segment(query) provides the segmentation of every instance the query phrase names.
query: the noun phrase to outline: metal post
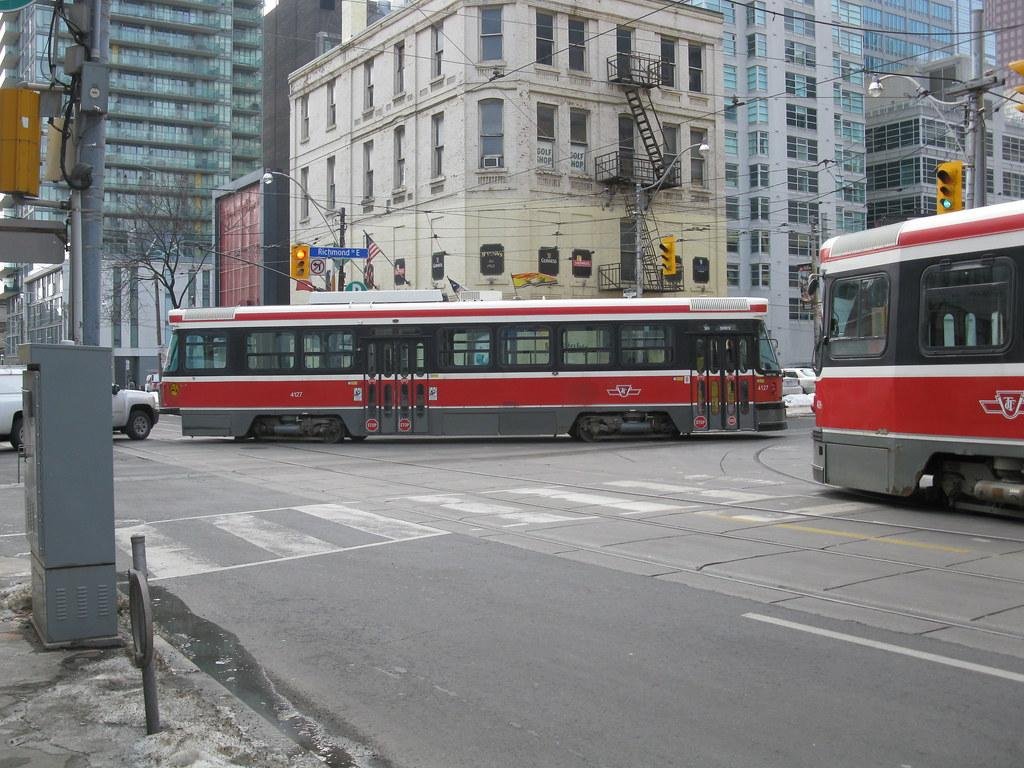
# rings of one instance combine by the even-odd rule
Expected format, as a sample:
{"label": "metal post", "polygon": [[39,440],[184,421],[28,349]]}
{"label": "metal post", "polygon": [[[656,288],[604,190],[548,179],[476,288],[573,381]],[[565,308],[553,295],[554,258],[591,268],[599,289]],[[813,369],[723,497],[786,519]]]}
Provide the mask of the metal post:
{"label": "metal post", "polygon": [[[76,117],[78,136],[78,161],[91,167],[92,184],[82,192],[82,313],[83,317],[82,340],[83,344],[98,346],[100,342],[101,266],[103,247],[103,215],[106,114],[79,110]],[[93,4],[94,21],[90,42],[91,60],[106,65],[108,61],[110,8],[110,0],[90,0]]]}
{"label": "metal post", "polygon": [[[981,207],[986,205],[986,159],[985,146],[986,140],[984,90],[979,88],[971,92],[970,99],[973,127],[973,198],[972,207]],[[971,26],[973,38],[973,78],[978,79],[983,77],[984,57],[983,9],[976,9],[971,11]]]}
{"label": "metal post", "polygon": [[642,239],[641,234],[642,212],[641,208],[643,195],[641,185],[638,180],[635,186],[635,211],[634,216],[635,238],[635,267],[636,297],[641,299],[643,295],[642,248]]}
{"label": "metal post", "polygon": [[144,535],[136,534],[131,537],[133,569],[129,572],[131,612],[133,639],[135,643],[135,663],[142,671],[147,735],[156,734],[160,729],[159,712],[153,655],[153,636],[151,608],[148,590],[148,575]]}
{"label": "metal post", "polygon": [[72,307],[71,316],[71,326],[69,330],[69,337],[77,344],[83,344],[83,315],[82,292],[83,288],[82,261],[82,222],[81,209],[82,201],[81,192],[73,189],[71,194],[70,227],[71,240],[70,244],[71,300]]}

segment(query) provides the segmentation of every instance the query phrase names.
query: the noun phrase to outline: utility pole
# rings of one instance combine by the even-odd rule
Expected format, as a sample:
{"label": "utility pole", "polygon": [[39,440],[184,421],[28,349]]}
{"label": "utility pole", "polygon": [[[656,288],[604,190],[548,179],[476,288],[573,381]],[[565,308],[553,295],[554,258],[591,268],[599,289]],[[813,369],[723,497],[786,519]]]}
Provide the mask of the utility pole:
{"label": "utility pole", "polygon": [[100,342],[101,266],[103,247],[103,218],[106,118],[109,78],[108,68],[110,0],[88,0],[91,22],[87,60],[82,64],[76,93],[72,95],[77,107],[74,129],[77,135],[78,158],[73,176],[91,180],[77,195],[81,220],[81,251],[78,255],[81,273],[82,298],[82,322],[81,343],[98,347]]}
{"label": "utility pole", "polygon": [[971,207],[974,208],[986,205],[985,103],[984,96],[990,88],[1003,82],[1000,78],[984,72],[983,10],[973,10],[971,14],[971,23],[973,39],[973,66],[972,79],[954,88],[947,90],[946,94],[951,97],[966,96],[968,105],[967,130],[971,137],[973,162],[971,170]]}

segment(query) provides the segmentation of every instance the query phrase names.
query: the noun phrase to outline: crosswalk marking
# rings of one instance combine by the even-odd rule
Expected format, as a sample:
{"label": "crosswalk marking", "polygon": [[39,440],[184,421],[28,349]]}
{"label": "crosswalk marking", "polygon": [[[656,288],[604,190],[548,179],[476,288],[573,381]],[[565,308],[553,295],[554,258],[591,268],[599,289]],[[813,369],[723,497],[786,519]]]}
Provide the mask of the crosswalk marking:
{"label": "crosswalk marking", "polygon": [[427,535],[447,533],[432,527],[360,510],[345,505],[335,504],[319,504],[292,507],[301,512],[368,533],[396,541]]}
{"label": "crosswalk marking", "polygon": [[511,489],[489,492],[537,496],[568,501],[590,506],[602,506],[623,511],[630,514],[637,514],[680,511],[684,508],[676,504],[665,504],[656,502],[623,500],[617,497],[595,494],[581,493],[553,487],[530,487],[532,488]]}
{"label": "crosswalk marking", "polygon": [[282,558],[296,555],[321,553],[336,549],[337,545],[299,532],[280,524],[249,514],[215,518],[209,521],[214,526]]}
{"label": "crosswalk marking", "polygon": [[495,503],[471,501],[457,495],[447,494],[432,494],[427,495],[404,497],[411,501],[436,505],[463,515],[493,516],[508,522],[502,527],[521,527],[525,525],[555,523],[591,519],[577,515],[561,515],[545,511],[525,510],[519,507]]}
{"label": "crosswalk marking", "polygon": [[[214,527],[262,550],[273,556],[240,563],[226,564],[199,555],[188,543],[168,534],[165,525],[181,521],[171,519],[116,528],[115,535],[118,548],[130,556],[132,536],[140,534],[145,537],[147,564],[152,581],[225,571],[349,551],[449,534],[446,531],[417,523],[392,518],[338,504],[318,504],[292,507],[189,518]],[[295,510],[352,529],[380,537],[381,541],[342,547],[292,528],[288,524],[267,519],[262,514],[287,510]]]}
{"label": "crosswalk marking", "polygon": [[748,503],[766,500],[774,497],[770,495],[723,489],[706,488],[697,486],[667,484],[663,483],[646,481],[621,480],[606,482],[605,485],[622,488],[632,488],[667,493],[686,494],[728,503]]}

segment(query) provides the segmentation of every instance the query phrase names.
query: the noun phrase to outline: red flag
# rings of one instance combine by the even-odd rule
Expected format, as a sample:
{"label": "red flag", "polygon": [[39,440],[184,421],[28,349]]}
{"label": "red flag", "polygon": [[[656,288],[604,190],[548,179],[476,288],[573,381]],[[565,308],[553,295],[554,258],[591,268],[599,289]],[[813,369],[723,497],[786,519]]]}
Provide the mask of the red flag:
{"label": "red flag", "polygon": [[312,283],[306,280],[296,280],[296,290],[301,291],[308,291],[312,292],[316,290]]}

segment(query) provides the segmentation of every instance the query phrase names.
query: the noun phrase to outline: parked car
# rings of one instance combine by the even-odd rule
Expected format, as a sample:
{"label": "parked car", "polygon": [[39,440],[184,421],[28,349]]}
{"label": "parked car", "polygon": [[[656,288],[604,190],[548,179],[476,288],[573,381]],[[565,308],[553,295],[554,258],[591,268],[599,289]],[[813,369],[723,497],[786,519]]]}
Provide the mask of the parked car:
{"label": "parked car", "polygon": [[815,392],[816,379],[816,375],[813,369],[808,367],[783,368],[784,384],[786,379],[795,379],[799,383],[800,391],[806,394],[811,394]]}
{"label": "parked car", "polygon": [[[159,410],[155,394],[139,390],[125,389],[112,385],[112,429],[123,433],[133,440],[146,439],[159,418]],[[22,411],[22,385],[24,368],[15,366],[0,367],[0,440],[8,440],[16,451],[23,442],[24,421]]]}
{"label": "parked car", "polygon": [[805,393],[796,375],[791,375],[785,372],[782,381],[782,393],[783,397],[790,395],[800,395]]}
{"label": "parked car", "polygon": [[158,392],[161,376],[159,373],[151,373],[146,376],[144,388],[146,392]]}

